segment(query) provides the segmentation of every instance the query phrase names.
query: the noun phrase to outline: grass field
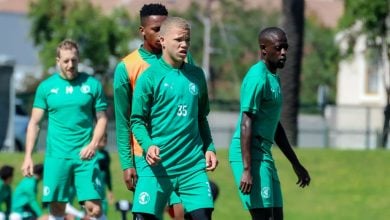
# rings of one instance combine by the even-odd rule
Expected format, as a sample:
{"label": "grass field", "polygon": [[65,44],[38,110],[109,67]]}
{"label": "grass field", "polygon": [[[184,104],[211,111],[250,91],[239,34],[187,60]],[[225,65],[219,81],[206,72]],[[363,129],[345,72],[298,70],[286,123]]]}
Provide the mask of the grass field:
{"label": "grass field", "polygon": [[[390,175],[386,175],[390,172],[390,151],[384,150],[372,150],[364,151],[321,149],[297,149],[296,151],[301,161],[309,171],[312,177],[312,183],[308,188],[302,189],[295,185],[296,177],[290,165],[277,148],[274,148],[274,154],[280,177],[284,199],[284,212],[286,220],[337,220],[341,219],[362,220],[370,219],[383,220],[390,218]],[[227,150],[223,149],[217,151],[220,163],[218,169],[209,175],[220,187],[220,195],[215,204],[214,219],[219,220],[228,220],[249,219],[249,216],[240,203],[237,191],[233,183],[233,179],[227,159]],[[113,152],[111,168],[113,175],[114,194],[116,199],[132,199],[132,193],[126,190],[122,180],[122,172],[120,168],[117,155]],[[20,167],[23,159],[23,154],[13,154],[0,152],[0,165],[7,163],[16,166],[14,185],[21,179]],[[120,220],[119,212],[114,211],[114,207],[110,207],[108,219],[113,220]],[[42,161],[43,155],[38,153],[34,155],[36,163]],[[132,219],[129,214],[128,220]]]}

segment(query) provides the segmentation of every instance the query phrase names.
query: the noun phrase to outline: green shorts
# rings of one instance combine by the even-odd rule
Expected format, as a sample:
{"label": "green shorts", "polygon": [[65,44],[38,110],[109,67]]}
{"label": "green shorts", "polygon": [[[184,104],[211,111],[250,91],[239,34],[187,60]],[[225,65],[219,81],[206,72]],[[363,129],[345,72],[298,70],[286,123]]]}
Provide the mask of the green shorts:
{"label": "green shorts", "polygon": [[211,190],[208,178],[206,172],[203,170],[193,172],[170,177],[149,177],[139,176],[136,189],[134,194],[134,198],[132,212],[139,213],[145,213],[152,214],[161,219],[166,205],[173,192],[176,193],[185,208],[185,212],[190,212],[197,209],[204,208],[213,208],[213,202]]}
{"label": "green shorts", "polygon": [[[276,169],[271,165],[264,161],[253,161],[251,169],[252,171],[253,183],[252,188],[250,194],[245,195],[239,190],[239,195],[245,209],[265,208],[274,207],[282,207],[283,203],[280,183]],[[243,163],[239,161],[230,162],[233,173],[236,186],[239,187],[243,170]]]}
{"label": "green shorts", "polygon": [[168,201],[168,205],[172,206],[173,205],[182,203],[182,202],[179,196],[174,192],[173,192],[170,197]]}
{"label": "green shorts", "polygon": [[43,193],[42,202],[70,202],[71,196],[71,188],[74,186],[76,196],[79,202],[91,200],[101,200],[100,192],[102,189],[101,185],[102,185],[98,174],[99,170],[97,163],[96,157],[90,160],[55,158],[47,156],[46,155],[44,164]]}

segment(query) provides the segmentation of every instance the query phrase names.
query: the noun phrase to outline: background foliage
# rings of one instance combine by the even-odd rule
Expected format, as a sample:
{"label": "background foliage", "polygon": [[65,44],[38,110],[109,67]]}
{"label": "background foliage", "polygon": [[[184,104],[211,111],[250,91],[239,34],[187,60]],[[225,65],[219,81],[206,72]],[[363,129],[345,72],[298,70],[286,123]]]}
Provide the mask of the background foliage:
{"label": "background foliage", "polygon": [[329,88],[329,103],[335,103],[336,89],[336,83],[339,57],[338,52],[338,48],[334,40],[335,30],[321,26],[313,19],[307,19],[305,25],[305,40],[301,80],[301,103],[308,105],[316,105],[317,99],[317,90],[320,85],[327,85]]}
{"label": "background foliage", "polygon": [[123,56],[128,50],[128,43],[131,32],[127,29],[134,30],[135,28],[129,28],[131,21],[127,12],[123,9],[117,9],[109,16],[104,15],[100,9],[92,5],[91,1],[69,0],[39,0],[37,1],[31,1],[29,15],[32,23],[31,28],[31,35],[35,44],[39,49],[39,57],[45,70],[55,66],[55,62],[56,48],[59,42],[67,38],[75,40],[80,45],[80,59],[87,65],[93,68],[94,72],[99,73],[106,73],[109,68],[110,61],[112,57],[117,58]]}
{"label": "background foliage", "polygon": [[[101,9],[94,6],[88,1],[72,0],[38,0],[31,2],[29,16],[32,23],[31,34],[35,44],[39,49],[40,59],[46,70],[55,66],[55,50],[58,43],[65,38],[72,38],[80,43],[81,59],[96,72],[101,74],[108,95],[111,96],[111,81],[113,69],[120,58],[135,48],[134,42],[140,41],[138,30],[139,22],[138,14],[132,17],[123,9],[116,9],[108,15],[103,13]],[[259,30],[267,26],[279,25],[281,21],[281,16],[280,12],[270,10],[266,11],[256,8],[246,8],[241,6],[242,1],[220,0],[221,10],[212,9],[210,14],[211,20],[211,40],[212,52],[210,56],[211,71],[210,94],[212,100],[221,100],[226,102],[237,101],[239,97],[239,90],[242,78],[250,67],[258,60],[258,48],[257,37]],[[330,88],[331,94],[335,94],[335,84],[337,65],[333,42],[333,30],[324,28],[314,21],[307,21],[303,64],[301,93],[300,98],[303,103],[313,104],[316,99],[317,85],[326,83]],[[188,19],[192,24],[191,52],[194,56],[195,61],[198,65],[202,65],[203,47],[203,34],[204,28],[198,16],[205,16],[204,9],[195,0],[186,12],[181,13],[170,10],[170,15],[177,15]],[[29,86],[35,87],[37,82]],[[30,91],[36,91],[33,87]]]}

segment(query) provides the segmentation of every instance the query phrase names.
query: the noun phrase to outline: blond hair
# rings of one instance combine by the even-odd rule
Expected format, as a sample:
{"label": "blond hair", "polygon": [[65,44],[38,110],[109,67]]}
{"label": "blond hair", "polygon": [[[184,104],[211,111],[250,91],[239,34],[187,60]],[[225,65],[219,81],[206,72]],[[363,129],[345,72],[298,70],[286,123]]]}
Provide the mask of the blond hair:
{"label": "blond hair", "polygon": [[190,25],[188,21],[180,17],[167,17],[162,23],[160,29],[160,36],[164,36],[174,27],[182,29],[189,30],[191,29]]}
{"label": "blond hair", "polygon": [[79,53],[78,46],[76,42],[70,39],[67,39],[63,40],[57,47],[57,52],[56,50],[57,54],[56,55],[59,59],[60,57],[60,51],[62,50],[66,50],[75,49],[77,52],[77,56]]}

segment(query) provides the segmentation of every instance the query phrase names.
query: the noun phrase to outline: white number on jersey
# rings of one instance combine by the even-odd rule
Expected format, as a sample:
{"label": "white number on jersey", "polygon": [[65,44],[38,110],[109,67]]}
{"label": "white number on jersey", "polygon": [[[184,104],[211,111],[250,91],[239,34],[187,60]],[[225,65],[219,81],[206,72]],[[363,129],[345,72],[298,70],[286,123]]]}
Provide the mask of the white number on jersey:
{"label": "white number on jersey", "polygon": [[182,117],[187,116],[187,105],[178,105],[178,107],[177,116]]}

